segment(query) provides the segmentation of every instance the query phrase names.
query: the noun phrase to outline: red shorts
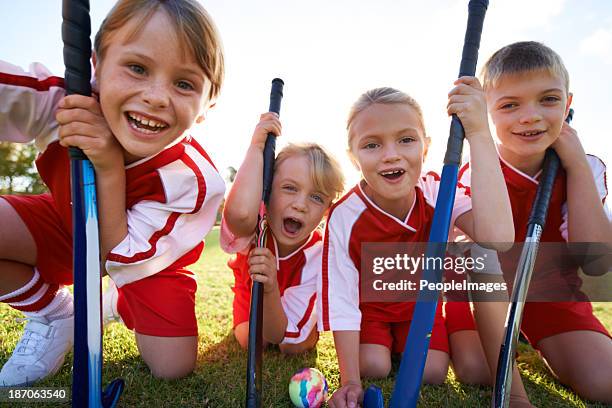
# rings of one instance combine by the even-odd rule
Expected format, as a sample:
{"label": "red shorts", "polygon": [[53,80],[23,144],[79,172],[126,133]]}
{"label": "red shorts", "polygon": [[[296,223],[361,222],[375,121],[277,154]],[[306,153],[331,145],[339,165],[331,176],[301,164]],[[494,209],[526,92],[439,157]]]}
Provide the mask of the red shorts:
{"label": "red shorts", "polygon": [[446,328],[449,335],[462,330],[477,330],[469,302],[444,302],[444,312]]}
{"label": "red shorts", "polygon": [[[197,286],[193,273],[183,269],[162,271],[154,275],[119,288],[118,311],[128,328],[145,335],[169,337],[197,336],[197,324],[195,316],[195,294]],[[31,196],[3,196],[15,209],[29,230],[36,244],[37,250],[36,268],[45,282],[69,285],[73,284],[72,263],[72,235],[63,223],[50,194]]]}
{"label": "red shorts", "polygon": [[250,281],[244,279],[240,270],[238,269],[233,269],[234,274],[235,283],[231,290],[234,292],[233,307],[233,328],[242,323],[249,321],[251,290]]}
{"label": "red shorts", "polygon": [[[527,338],[532,346],[537,349],[538,343],[544,338],[571,331],[584,330],[599,332],[609,337],[609,333],[593,313],[592,305],[587,302],[529,302],[525,305],[521,327],[521,330]],[[445,305],[447,329],[449,334],[461,330],[477,330],[468,302],[450,302]]]}
{"label": "red shorts", "polygon": [[53,199],[50,194],[30,196],[1,196],[15,209],[33,237],[37,248],[37,256],[36,267],[45,282],[66,285],[73,284],[72,263],[72,234],[64,224],[54,204]]}
{"label": "red shorts", "polygon": [[134,330],[138,333],[152,336],[169,337],[197,336],[198,332],[195,310],[195,297],[197,286],[194,274],[190,271],[183,269],[177,270],[166,270],[118,288],[119,296],[117,305],[118,311],[127,327]]}
{"label": "red shorts", "polygon": [[[392,353],[402,353],[404,350],[411,320],[399,322],[384,322],[377,320],[368,320],[362,318],[361,324],[360,339],[360,344],[377,344],[382,345],[390,349]],[[439,302],[436,312],[429,348],[449,353],[448,335],[442,314],[441,304]]]}

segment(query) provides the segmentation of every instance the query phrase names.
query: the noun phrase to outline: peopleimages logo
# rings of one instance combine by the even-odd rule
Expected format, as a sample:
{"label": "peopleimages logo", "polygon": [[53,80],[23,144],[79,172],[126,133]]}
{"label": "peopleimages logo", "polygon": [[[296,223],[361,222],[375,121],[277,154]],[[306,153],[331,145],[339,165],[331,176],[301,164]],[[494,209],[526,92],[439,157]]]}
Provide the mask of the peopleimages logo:
{"label": "peopleimages logo", "polygon": [[464,257],[427,257],[424,255],[416,256],[411,256],[405,253],[397,253],[393,256],[385,257],[374,257],[372,264],[372,272],[378,276],[390,270],[397,271],[402,271],[414,274],[423,268],[453,271],[458,274],[462,274],[468,271],[473,271],[478,272],[484,270],[485,266],[485,257],[479,257],[473,258],[468,256]]}
{"label": "peopleimages logo", "polygon": [[432,282],[422,279],[418,281],[418,287],[416,282],[410,280],[404,279],[398,281],[386,282],[381,279],[377,279],[372,282],[372,288],[376,291],[408,291],[423,290],[452,291],[476,291],[486,293],[491,293],[508,290],[506,282],[470,282],[465,279],[459,281],[443,282]]}

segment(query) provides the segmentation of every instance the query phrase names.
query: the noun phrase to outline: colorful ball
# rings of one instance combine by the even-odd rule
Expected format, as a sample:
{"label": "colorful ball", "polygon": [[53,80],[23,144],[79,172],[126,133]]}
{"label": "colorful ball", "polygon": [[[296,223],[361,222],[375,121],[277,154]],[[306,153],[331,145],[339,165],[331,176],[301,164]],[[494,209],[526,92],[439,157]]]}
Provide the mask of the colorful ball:
{"label": "colorful ball", "polygon": [[325,378],[321,372],[314,368],[304,368],[295,373],[292,377],[289,384],[289,393],[291,400],[295,407],[304,408],[317,408],[323,405],[326,399],[328,390],[328,385]]}

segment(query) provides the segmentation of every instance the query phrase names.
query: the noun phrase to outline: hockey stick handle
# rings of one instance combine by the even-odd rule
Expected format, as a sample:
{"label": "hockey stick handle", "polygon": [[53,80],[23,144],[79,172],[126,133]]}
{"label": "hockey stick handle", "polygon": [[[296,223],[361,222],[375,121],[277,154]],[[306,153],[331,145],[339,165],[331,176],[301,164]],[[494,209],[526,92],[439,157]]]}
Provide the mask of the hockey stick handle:
{"label": "hockey stick handle", "polygon": [[[247,364],[246,408],[261,408],[262,380],[261,368],[262,362],[262,337],[263,315],[263,283],[254,281],[251,290],[251,305],[249,315],[249,326]],[[268,133],[264,149],[262,201],[265,205],[269,201],[274,169],[276,137],[273,133]],[[283,95],[284,82],[276,77],[272,82],[269,111],[279,114]],[[260,235],[265,232],[260,230],[261,221],[265,214],[263,205],[259,215],[256,230],[257,243],[260,243]]]}
{"label": "hockey stick handle", "polygon": [[[262,201],[267,204],[269,200],[273,175],[275,154],[276,136],[270,132],[266,139],[263,156],[264,156]],[[284,82],[279,78],[272,79],[272,86],[270,96],[269,112],[280,114],[281,103],[283,95]]]}
{"label": "hockey stick handle", "polygon": [[[419,292],[405,346],[390,404],[391,408],[415,408],[418,401],[435,315],[439,293],[437,290],[424,289]],[[426,252],[426,258],[444,256],[446,249],[456,188],[458,172],[465,133],[459,118],[453,114],[445,158]],[[468,20],[464,42],[462,60],[460,66],[460,76],[474,76],[483,22],[488,4],[488,0],[471,0],[468,9]],[[435,268],[423,268],[423,279],[432,282],[441,282],[442,270]]]}
{"label": "hockey stick handle", "polygon": [[[488,6],[488,0],[470,0],[468,7],[468,20],[464,42],[461,62],[460,64],[459,77],[475,75],[482,30],[485,16]],[[461,157],[465,133],[462,125],[458,117],[453,114],[444,162],[444,164],[454,164],[459,166],[461,162]]]}
{"label": "hockey stick handle", "polygon": [[[62,27],[63,53],[65,68],[65,88],[68,95],[72,94],[91,95],[91,67],[90,63],[91,53],[91,23],[89,13],[89,0],[63,0],[62,12],[63,20]],[[71,158],[82,160],[87,158],[80,148],[72,147],[69,150]]]}
{"label": "hockey stick handle", "polygon": [[[545,154],[542,176],[539,183],[527,226],[527,232],[516,275],[511,300],[508,311],[503,342],[500,349],[493,396],[494,408],[508,408],[512,384],[512,373],[514,365],[514,358],[521,326],[523,311],[535,262],[537,255],[540,237],[544,230],[548,209],[557,172],[560,165],[559,157],[552,148],[548,148]],[[570,109],[565,122],[570,123],[573,117],[574,111]]]}
{"label": "hockey stick handle", "polygon": [[[548,148],[545,154],[542,175],[539,183],[531,213],[529,218],[528,225],[539,224],[544,230],[548,207],[552,193],[554,183],[560,164],[560,160],[556,152],[552,148]],[[570,109],[565,122],[570,123],[573,118],[574,109]]]}

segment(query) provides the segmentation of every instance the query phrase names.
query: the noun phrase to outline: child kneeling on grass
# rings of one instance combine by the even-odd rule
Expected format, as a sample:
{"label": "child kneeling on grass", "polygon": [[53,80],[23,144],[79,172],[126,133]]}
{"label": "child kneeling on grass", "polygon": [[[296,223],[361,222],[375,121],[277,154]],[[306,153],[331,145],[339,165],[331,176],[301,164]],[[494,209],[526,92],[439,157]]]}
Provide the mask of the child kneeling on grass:
{"label": "child kneeling on grass", "polygon": [[0,135],[18,143],[34,140],[41,152],[36,162],[38,170],[51,193],[34,196],[2,196],[0,202],[0,301],[24,313],[29,320],[11,358],[4,365],[0,374],[0,385],[15,386],[30,384],[58,371],[73,343],[73,297],[64,286],[72,284],[72,228],[68,146],[80,147],[95,167],[100,228],[100,252],[104,267],[118,288],[118,312],[127,326],[135,331],[138,350],[156,378],[179,378],[192,372],[197,359],[197,323],[195,315],[196,276],[186,268],[197,261],[203,249],[203,239],[212,226],[224,191],[224,183],[205,151],[188,133],[190,127],[201,120],[219,92],[223,76],[223,57],[218,35],[208,14],[196,0],[120,0],[104,21],[96,37],[93,61],[97,88],[95,97],[76,95],[65,96],[62,79],[53,76],[39,64],[32,65],[32,74],[10,64],[0,63]]}
{"label": "child kneeling on grass", "polygon": [[[320,327],[333,333],[341,377],[341,387],[331,397],[330,406],[336,408],[355,407],[363,395],[361,377],[385,377],[391,372],[391,353],[401,353],[404,349],[415,303],[406,301],[397,303],[365,302],[359,296],[363,254],[362,242],[422,243],[428,240],[440,183],[440,177],[432,172],[423,175],[422,166],[429,144],[420,107],[413,98],[393,88],[377,88],[364,93],[352,107],[347,124],[349,152],[363,179],[331,208],[326,228],[322,275],[320,282]],[[472,154],[477,163],[471,194],[463,186],[458,186],[452,216],[452,223],[467,229],[469,235],[482,242],[503,243],[513,239],[513,228],[509,202],[487,121],[484,94],[476,78],[464,77],[457,80],[449,96],[448,113],[458,115],[462,121]],[[440,305],[438,306],[423,378],[424,383],[440,384],[446,379],[449,361],[448,340]]]}
{"label": "child kneeling on grass", "polygon": [[252,280],[262,282],[264,289],[263,338],[265,342],[279,344],[281,352],[292,354],[304,352],[314,347],[318,339],[315,306],[317,278],[321,269],[322,236],[318,228],[333,201],[343,190],[343,176],[336,160],[320,146],[315,144],[290,144],[281,150],[276,159],[273,180],[267,212],[267,248],[255,248],[254,243],[255,230],[262,196],[263,151],[267,133],[281,134],[281,126],[278,116],[273,113],[264,113],[256,128],[246,156],[237,174],[224,207],[220,243],[223,250],[237,255],[228,262],[235,278],[233,308],[234,334],[242,347],[246,349],[249,329],[249,313]]}
{"label": "child kneeling on grass", "polygon": [[[568,114],[572,99],[569,89],[569,75],[559,55],[545,45],[535,42],[519,42],[500,48],[485,64],[482,74],[488,109],[497,134],[499,158],[511,203],[517,242],[524,241],[530,211],[537,189],[546,150],[553,147],[560,159],[561,166],[556,177],[541,242],[573,243],[580,242],[611,243],[612,239],[611,215],[604,204],[607,196],[606,167],[600,159],[585,153],[576,131],[564,121]],[[570,295],[566,301],[526,302],[521,329],[533,347],[541,353],[553,375],[583,398],[612,404],[612,339],[608,331],[594,315],[589,301],[571,301]],[[447,311],[447,319],[462,330],[450,334],[451,344],[455,343],[458,352],[473,371],[483,371],[477,377],[490,379],[490,372],[495,375],[507,307],[505,302],[481,302],[476,321],[484,349],[483,354],[468,303],[454,303]],[[578,267],[565,252],[550,256],[541,247],[533,278],[546,274],[545,285],[538,285],[549,295],[556,295],[581,286]],[[516,366],[513,375],[511,401],[516,406],[530,406]],[[499,258],[510,291],[517,262],[505,254]],[[585,274],[604,275],[610,266],[594,263],[582,267]],[[468,186],[473,176],[469,162],[460,170],[460,181]],[[586,298],[583,294],[569,291],[579,297]]]}

